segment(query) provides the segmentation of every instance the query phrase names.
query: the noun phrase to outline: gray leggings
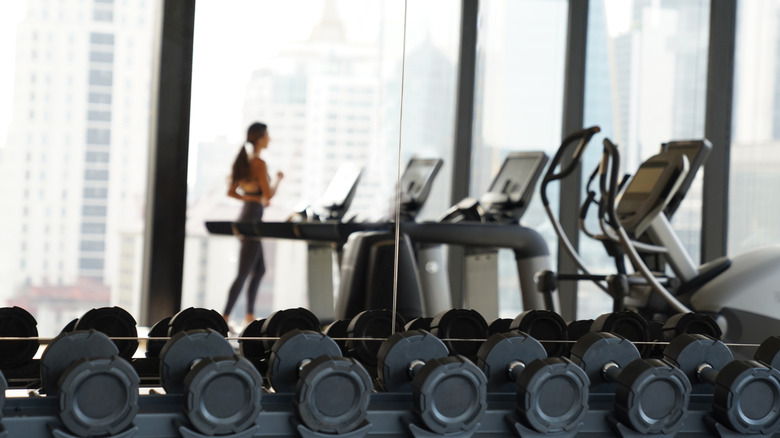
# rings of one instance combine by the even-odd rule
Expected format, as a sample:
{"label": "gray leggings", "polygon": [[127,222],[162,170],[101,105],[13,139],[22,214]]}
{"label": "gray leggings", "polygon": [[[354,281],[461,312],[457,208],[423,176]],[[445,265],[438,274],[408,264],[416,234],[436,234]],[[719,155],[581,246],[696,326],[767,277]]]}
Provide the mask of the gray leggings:
{"label": "gray leggings", "polygon": [[[244,238],[241,242],[240,256],[239,260],[238,273],[229,291],[228,298],[224,313],[225,315],[229,315],[233,308],[243,287],[247,277],[251,275],[251,279],[247,291],[247,313],[254,313],[254,306],[261,280],[265,272],[265,265],[261,241],[257,239]],[[263,211],[263,205],[255,202],[245,202],[244,206],[239,217],[238,222],[244,222],[257,221],[262,219]]]}

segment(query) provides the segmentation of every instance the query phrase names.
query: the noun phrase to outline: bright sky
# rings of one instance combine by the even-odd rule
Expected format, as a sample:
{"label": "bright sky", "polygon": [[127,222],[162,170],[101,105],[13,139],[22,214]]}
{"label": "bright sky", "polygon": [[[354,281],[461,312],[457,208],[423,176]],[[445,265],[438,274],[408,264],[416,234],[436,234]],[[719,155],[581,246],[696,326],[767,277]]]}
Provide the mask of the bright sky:
{"label": "bright sky", "polygon": [[14,70],[13,66],[15,57],[16,37],[16,30],[17,26],[25,16],[27,3],[26,0],[4,2],[3,7],[3,12],[0,16],[0,59],[5,60],[11,60],[11,62],[3,61],[4,68],[0,68],[0,148],[5,147],[7,136],[9,126],[11,122],[13,98],[13,88]]}

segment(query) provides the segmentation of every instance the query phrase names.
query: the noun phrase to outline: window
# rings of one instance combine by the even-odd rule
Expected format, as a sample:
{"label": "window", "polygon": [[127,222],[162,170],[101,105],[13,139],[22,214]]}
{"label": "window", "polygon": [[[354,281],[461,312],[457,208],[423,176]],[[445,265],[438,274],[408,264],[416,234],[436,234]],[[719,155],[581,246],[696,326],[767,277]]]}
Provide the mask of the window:
{"label": "window", "polygon": [[[619,146],[624,172],[633,173],[643,161],[659,152],[661,144],[668,141],[703,138],[704,126],[709,28],[709,1],[695,0],[683,2],[659,2],[595,0],[590,1],[586,69],[585,126],[599,125],[603,131],[593,139],[583,167],[583,179],[587,178],[600,159],[601,151],[599,145],[606,136]],[[673,219],[673,225],[694,260],[699,260],[701,219],[701,172]],[[591,318],[611,310],[611,298],[587,282],[580,282],[578,318]],[[580,252],[591,270],[598,273],[615,273],[615,266],[600,243],[582,234],[580,241]],[[589,221],[589,229],[598,230],[598,224]]]}
{"label": "window", "polygon": [[[53,314],[81,314],[100,303],[109,306],[111,297],[120,295],[117,280],[121,267],[104,262],[119,259],[119,229],[140,239],[144,232],[149,129],[147,121],[152,117],[149,106],[153,71],[153,57],[148,55],[128,66],[123,66],[123,74],[133,77],[132,88],[115,87],[112,70],[114,42],[133,38],[140,53],[153,54],[158,31],[155,27],[158,2],[133,2],[131,7],[120,8],[105,0],[54,2],[50,0],[27,0],[4,4],[0,24],[7,37],[0,46],[3,69],[0,93],[0,212],[18,212],[0,228],[0,260],[15,260],[14,267],[0,267],[4,292],[0,306],[13,302],[36,313],[39,333],[45,337],[55,336],[63,327],[54,319],[44,317]],[[114,144],[110,128],[127,134],[136,158],[121,163],[120,171],[135,176],[124,180],[106,165],[112,152],[125,145]],[[144,26],[121,26],[111,21],[93,21],[93,12],[97,9],[104,13],[113,12],[115,19],[128,15],[148,17]],[[132,121],[114,120],[109,110],[114,97],[124,100],[128,95],[136,99],[128,111],[134,115]],[[128,193],[127,198],[112,199],[112,209],[94,205],[95,200],[106,199],[109,179],[113,190]],[[140,283],[141,269],[137,266],[131,268],[133,284]],[[25,198],[30,205],[27,218],[21,219]],[[45,287],[48,295],[31,294],[32,290]],[[52,251],[45,252],[44,241],[50,241]],[[84,293],[87,287],[102,294]],[[50,206],[49,213],[35,205]],[[95,17],[108,20],[109,14]],[[127,308],[136,316],[138,309]],[[4,152],[19,149],[13,155]],[[87,277],[92,286],[84,286]],[[48,19],[40,13],[47,10]]]}
{"label": "window", "polygon": [[[197,304],[197,290],[228,290],[236,271],[237,241],[219,238],[205,248],[196,243],[204,235],[203,220],[237,219],[242,204],[225,199],[225,178],[252,120],[267,122],[272,142],[263,154],[273,174],[279,168],[286,175],[270,207],[264,213],[264,221],[284,221],[300,202],[315,204],[340,166],[348,163],[364,169],[350,212],[364,219],[382,219],[391,213],[400,144],[403,161],[413,154],[440,155],[448,164],[452,138],[459,35],[459,3],[439,0],[408,5],[407,74],[415,78],[406,82],[406,96],[403,138],[399,142],[404,16],[403,2],[367,2],[360,0],[321,1],[304,10],[291,4],[269,0],[251,2],[203,0],[196,7],[192,91],[190,169],[188,228],[184,277],[184,306]],[[307,306],[305,278],[306,246],[301,241],[263,241],[267,266],[255,312],[260,315],[282,307]],[[430,201],[446,204],[448,170],[441,170]],[[224,308],[224,293],[206,294],[206,307]],[[236,32],[217,32],[228,17],[235,25]],[[255,27],[256,16],[275,17],[267,26]],[[425,88],[440,80],[446,82],[429,94]],[[362,146],[357,146],[354,133],[360,133]],[[209,263],[206,271],[199,265],[205,258]],[[241,312],[245,303],[240,299],[236,311]],[[204,250],[214,254],[204,258]]]}
{"label": "window", "polygon": [[[562,108],[568,2],[564,0],[544,1],[520,0],[480,1],[474,119],[470,190],[472,198],[485,193],[507,154],[514,151],[544,151],[549,155],[554,153],[559,141],[562,122]],[[509,251],[499,251],[499,298],[502,317],[513,317],[522,311],[517,269],[513,254]],[[554,263],[557,239],[541,206],[538,194],[534,194],[531,205],[522,218],[523,223],[539,232],[545,238]],[[557,205],[557,192],[551,200],[552,205]]]}
{"label": "window", "polygon": [[735,71],[733,103],[728,230],[728,254],[733,255],[755,248],[780,242],[780,230],[777,226],[780,216],[777,206],[780,201],[780,194],[774,190],[780,183],[780,155],[777,151],[780,146],[780,72],[777,61],[780,50],[780,38],[775,31],[780,21],[780,1],[770,0],[761,2],[739,1],[738,5],[735,56]]}

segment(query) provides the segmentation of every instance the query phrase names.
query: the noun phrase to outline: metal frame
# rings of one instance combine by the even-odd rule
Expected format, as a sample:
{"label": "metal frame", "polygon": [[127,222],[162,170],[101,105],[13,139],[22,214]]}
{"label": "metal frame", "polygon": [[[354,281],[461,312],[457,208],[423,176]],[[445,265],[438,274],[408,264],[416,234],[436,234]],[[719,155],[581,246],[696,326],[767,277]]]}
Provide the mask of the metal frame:
{"label": "metal frame", "polygon": [[[272,394],[262,395],[263,411],[258,415],[256,425],[238,434],[221,436],[230,438],[249,437],[310,437],[359,438],[367,436],[396,437],[485,437],[546,436],[523,428],[517,417],[516,394],[488,394],[486,411],[479,424],[472,430],[444,435],[434,434],[423,427],[413,409],[412,394],[390,393],[372,393],[365,425],[357,430],[343,434],[330,434],[318,433],[301,426],[293,407],[293,394]],[[113,437],[161,438],[206,437],[193,430],[185,415],[185,399],[180,395],[146,395],[139,398],[140,409],[131,428]],[[7,398],[0,428],[0,437],[71,437],[58,417],[56,397],[27,398]],[[553,434],[549,436],[641,436],[624,426],[620,435],[610,425],[610,419],[614,418],[614,396],[607,394],[591,394],[583,424],[569,433]],[[693,437],[710,437],[716,435],[708,426],[707,419],[711,417],[712,395],[692,395],[692,403],[678,436]],[[521,430],[515,429],[514,424],[520,424]]]}

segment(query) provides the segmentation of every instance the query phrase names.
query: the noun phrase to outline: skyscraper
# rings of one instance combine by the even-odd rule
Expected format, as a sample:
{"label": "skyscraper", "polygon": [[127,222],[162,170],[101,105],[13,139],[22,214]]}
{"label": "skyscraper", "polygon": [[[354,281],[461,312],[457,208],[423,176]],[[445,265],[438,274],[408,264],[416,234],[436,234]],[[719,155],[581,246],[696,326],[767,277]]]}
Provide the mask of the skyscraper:
{"label": "skyscraper", "polygon": [[[22,296],[35,288],[65,295],[77,290],[73,285],[86,284],[103,289],[105,305],[110,301],[109,291],[117,279],[119,232],[125,227],[142,227],[146,181],[153,31],[157,5],[152,1],[74,0],[58,1],[28,0],[26,17],[18,29],[14,84],[13,118],[0,160],[0,187],[3,222],[0,232],[3,283],[0,299],[7,299],[14,294]],[[75,295],[71,299],[70,307],[76,314],[85,311]],[[36,305],[46,306],[43,298]]]}

